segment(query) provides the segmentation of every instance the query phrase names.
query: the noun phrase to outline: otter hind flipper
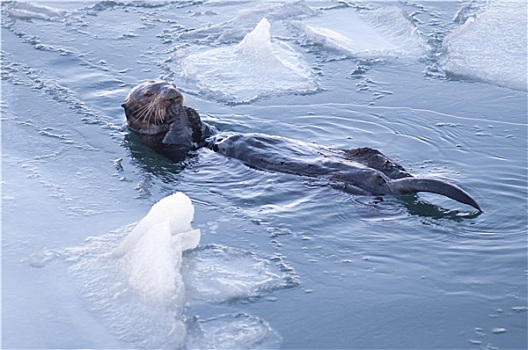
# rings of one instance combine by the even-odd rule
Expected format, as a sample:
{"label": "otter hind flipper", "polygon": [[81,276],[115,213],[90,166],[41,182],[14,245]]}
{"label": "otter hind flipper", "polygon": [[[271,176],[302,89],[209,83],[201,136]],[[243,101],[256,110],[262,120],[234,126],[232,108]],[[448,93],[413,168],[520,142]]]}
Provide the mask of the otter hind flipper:
{"label": "otter hind flipper", "polygon": [[440,194],[462,203],[472,206],[480,212],[482,212],[482,210],[475,200],[468,194],[465,191],[458,187],[440,180],[409,177],[389,181],[389,186],[392,194],[399,195],[411,194],[418,192],[428,192]]}

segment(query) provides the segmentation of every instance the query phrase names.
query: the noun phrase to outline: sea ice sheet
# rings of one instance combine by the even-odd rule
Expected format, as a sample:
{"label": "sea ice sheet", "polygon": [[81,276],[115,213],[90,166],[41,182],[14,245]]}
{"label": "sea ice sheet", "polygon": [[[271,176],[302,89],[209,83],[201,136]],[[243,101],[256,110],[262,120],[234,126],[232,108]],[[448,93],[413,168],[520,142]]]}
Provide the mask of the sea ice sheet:
{"label": "sea ice sheet", "polygon": [[297,276],[293,273],[293,269],[288,266],[277,258],[279,264],[249,252],[229,247],[214,245],[208,245],[186,253],[182,272],[183,277],[187,290],[188,298],[192,300],[221,301],[258,296],[277,289],[291,287],[298,284]]}
{"label": "sea ice sheet", "polygon": [[47,6],[44,6],[31,3],[21,2],[14,2],[6,6],[6,10],[9,15],[13,18],[26,20],[30,20],[34,19],[50,21],[59,20],[67,13],[65,11]]}
{"label": "sea ice sheet", "polygon": [[318,16],[296,23],[310,40],[327,48],[352,57],[373,59],[380,58],[419,58],[425,54],[425,46],[416,27],[410,22],[404,12],[400,8],[390,6],[377,9],[359,11],[353,8],[329,10]]}
{"label": "sea ice sheet", "polygon": [[447,54],[445,65],[445,70],[448,76],[473,79],[519,90],[527,91],[527,42],[526,37],[527,20],[526,1],[492,1],[473,17],[469,17],[467,21],[444,39],[444,48]]}
{"label": "sea ice sheet", "polygon": [[190,324],[188,336],[187,349],[216,349],[220,343],[222,348],[229,349],[274,349],[279,348],[282,339],[280,335],[272,329],[268,323],[260,318],[249,315],[244,312],[239,314],[234,314],[221,315],[214,318],[203,320],[196,319]]}
{"label": "sea ice sheet", "polygon": [[195,212],[191,201],[184,193],[177,193],[160,200],[138,224],[126,226],[112,233],[87,239],[86,246],[69,249],[66,254],[68,260],[74,262],[71,269],[78,278],[84,295],[95,312],[105,321],[105,325],[123,341],[140,348],[179,348],[188,347],[239,348],[278,347],[280,337],[265,321],[250,315],[220,315],[207,320],[198,320],[186,314],[186,304],[198,300],[205,302],[222,302],[228,300],[255,297],[283,288],[298,285],[295,273],[279,258],[272,260],[242,250],[216,245],[210,245],[198,248],[201,232],[190,225]]}
{"label": "sea ice sheet", "polygon": [[[269,2],[258,2],[253,7],[249,1],[248,6],[238,11],[236,15],[231,19],[223,22],[184,32],[179,35],[179,41],[186,40],[193,42],[222,44],[238,42],[257,25],[260,20],[264,17],[273,22],[290,20],[295,19],[300,19],[314,14],[316,11],[311,8],[303,1],[291,1],[283,3]],[[218,6],[225,6],[226,1],[218,1]]]}
{"label": "sea ice sheet", "polygon": [[271,40],[270,31],[271,23],[264,17],[251,32],[247,34],[241,42],[236,45],[232,45],[209,49],[189,54],[181,58],[180,62],[183,76],[194,82],[202,92],[224,101],[233,102],[248,102],[264,96],[287,93],[304,93],[316,91],[317,85],[308,65],[303,59],[300,54],[296,52],[287,44],[283,42]]}

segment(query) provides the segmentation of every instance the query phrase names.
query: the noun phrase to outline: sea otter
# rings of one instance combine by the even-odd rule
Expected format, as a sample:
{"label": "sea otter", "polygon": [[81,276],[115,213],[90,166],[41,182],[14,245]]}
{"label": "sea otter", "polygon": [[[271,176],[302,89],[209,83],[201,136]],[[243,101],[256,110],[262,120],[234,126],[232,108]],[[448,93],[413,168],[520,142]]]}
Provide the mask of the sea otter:
{"label": "sea otter", "polygon": [[168,155],[205,147],[229,157],[238,159],[253,168],[327,179],[330,186],[339,188],[350,194],[363,195],[402,195],[420,192],[430,192],[440,194],[473,207],[481,213],[481,208],[471,196],[458,187],[440,180],[414,177],[401,166],[388,158],[379,151],[369,148],[361,148],[346,150],[335,149],[281,137],[255,133],[218,132],[215,128],[203,122],[198,114],[194,109],[184,106],[184,98],[173,83],[160,80],[150,80],[134,87],[127,96],[123,105],[129,129],[140,134],[143,142],[161,153]]}

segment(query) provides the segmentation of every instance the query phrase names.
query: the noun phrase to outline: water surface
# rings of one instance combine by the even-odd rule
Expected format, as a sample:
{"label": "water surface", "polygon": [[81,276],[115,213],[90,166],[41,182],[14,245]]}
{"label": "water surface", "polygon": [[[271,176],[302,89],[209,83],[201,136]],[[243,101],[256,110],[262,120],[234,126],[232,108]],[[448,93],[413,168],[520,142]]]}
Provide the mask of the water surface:
{"label": "water surface", "polygon": [[[149,314],[140,333],[132,325],[137,318],[123,299],[112,299],[94,276],[111,279],[104,267],[75,270],[70,247],[85,247],[91,258],[104,251],[104,245],[92,249],[88,237],[118,240],[120,229],[143,218],[153,203],[178,190],[188,195],[196,208],[193,226],[202,230],[201,246],[216,245],[254,254],[256,261],[276,264],[292,278],[283,286],[228,300],[211,298],[187,304],[185,319],[207,321],[221,336],[206,344],[189,340],[185,346],[310,348],[479,348],[523,349],[527,347],[527,94],[522,84],[494,80],[496,69],[488,63],[518,59],[485,43],[514,40],[507,32],[488,29],[487,22],[526,27],[526,3],[501,2],[486,13],[486,1],[346,3],[329,1],[258,3],[250,1],[191,1],[131,3],[77,2],[2,3],[2,347],[9,348],[102,348],[161,347],[175,342],[155,323],[167,316],[167,310]],[[351,196],[304,177],[258,171],[203,148],[182,163],[173,163],[143,146],[126,129],[121,104],[130,88],[144,80],[158,77],[174,80],[186,96],[186,104],[197,109],[206,121],[225,131],[268,133],[339,148],[374,147],[415,174],[451,180],[472,194],[484,211],[480,216],[464,205],[437,195],[394,197]],[[223,95],[220,79],[205,87],[183,64],[185,56],[238,45],[264,16],[271,22],[271,45],[288,45],[307,66],[311,86],[299,88],[294,80],[281,92],[252,90],[252,72],[234,72],[242,95]],[[380,39],[368,54],[306,30],[307,25],[327,28],[354,41],[355,23],[334,25],[327,18],[345,18],[350,11],[375,33],[407,33],[409,41],[402,40],[388,46]],[[461,48],[479,47],[491,59],[478,66],[464,66],[468,56]],[[480,35],[465,35],[462,27],[475,19]],[[504,66],[514,77],[527,72],[525,64]],[[210,64],[220,70],[222,60]],[[113,302],[115,309],[99,307]]]}

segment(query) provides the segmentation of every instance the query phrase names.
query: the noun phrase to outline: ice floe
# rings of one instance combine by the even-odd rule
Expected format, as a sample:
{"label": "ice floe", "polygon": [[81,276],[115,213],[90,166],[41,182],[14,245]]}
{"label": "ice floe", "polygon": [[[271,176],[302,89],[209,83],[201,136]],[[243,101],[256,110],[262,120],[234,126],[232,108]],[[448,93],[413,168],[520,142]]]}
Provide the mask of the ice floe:
{"label": "ice floe", "polygon": [[209,319],[204,320],[194,319],[193,322],[189,322],[189,329],[186,349],[215,349],[219,348],[230,349],[278,349],[283,338],[277,332],[273,330],[267,322],[257,317],[244,313],[232,314],[222,315]]}
{"label": "ice floe", "polygon": [[337,9],[325,11],[321,15],[296,23],[297,27],[301,28],[309,40],[326,48],[353,57],[372,59],[407,58],[421,58],[425,52],[425,46],[416,27],[410,21],[404,12],[396,7],[389,6],[377,9],[359,10],[352,8]]}
{"label": "ice floe", "polygon": [[445,65],[445,71],[449,77],[471,79],[520,90],[527,91],[527,20],[526,1],[492,1],[474,16],[468,18],[464,24],[459,27],[444,39],[444,48],[447,54]]}
{"label": "ice floe", "polygon": [[180,61],[183,76],[190,80],[195,82],[201,92],[223,101],[232,102],[248,102],[266,96],[288,93],[306,93],[315,91],[317,86],[309,66],[298,52],[292,49],[287,43],[271,39],[270,31],[271,23],[264,17],[252,31],[247,34],[239,44],[203,50],[185,55]]}
{"label": "ice floe", "polygon": [[32,3],[20,2],[12,2],[5,7],[5,11],[14,19],[31,20],[33,19],[50,21],[59,20],[64,17],[67,11],[62,10],[48,6],[40,5]]}
{"label": "ice floe", "polygon": [[149,348],[169,347],[174,348],[257,348],[261,346],[275,348],[279,346],[280,337],[266,321],[248,314],[220,315],[204,320],[200,320],[186,312],[186,305],[198,300],[202,303],[213,303],[231,300],[257,297],[281,288],[291,287],[298,284],[296,274],[279,258],[266,258],[254,253],[219,245],[210,245],[198,247],[201,234],[200,230],[192,228],[194,209],[190,199],[183,193],[177,193],[158,201],[138,224],[126,226],[112,233],[88,239],[84,246],[69,249],[65,254],[68,260],[73,262],[71,269],[80,282],[83,294],[95,312],[105,321],[105,325],[120,339],[134,347]]}
{"label": "ice floe", "polygon": [[[189,40],[194,43],[218,43],[225,44],[238,42],[261,21],[264,17],[273,22],[282,21],[286,21],[294,19],[298,20],[317,13],[303,1],[292,1],[283,3],[271,2],[259,2],[252,6],[239,10],[233,18],[223,22],[202,27],[187,31],[179,35],[179,40]],[[210,3],[212,5],[225,6],[226,1],[218,1],[218,4]]]}
{"label": "ice floe", "polygon": [[182,273],[186,288],[188,299],[195,300],[218,301],[232,300],[241,298],[254,297],[282,288],[292,287],[298,284],[296,276],[290,272],[293,270],[276,258],[274,262],[251,252],[233,248],[215,245],[208,245],[186,253]]}

